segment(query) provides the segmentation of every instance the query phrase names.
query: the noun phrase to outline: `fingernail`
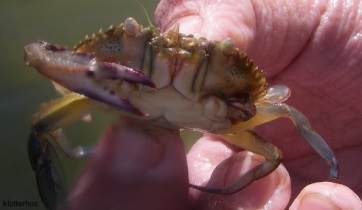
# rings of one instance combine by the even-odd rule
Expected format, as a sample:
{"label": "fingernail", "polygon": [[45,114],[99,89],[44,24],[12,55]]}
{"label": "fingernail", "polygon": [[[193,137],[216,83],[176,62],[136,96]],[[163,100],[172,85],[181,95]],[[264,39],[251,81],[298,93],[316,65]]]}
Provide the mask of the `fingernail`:
{"label": "fingernail", "polygon": [[298,210],[315,210],[313,209],[322,210],[339,210],[340,208],[333,203],[333,201],[326,197],[320,194],[314,193],[310,194],[308,194],[304,195],[302,199],[299,207]]}

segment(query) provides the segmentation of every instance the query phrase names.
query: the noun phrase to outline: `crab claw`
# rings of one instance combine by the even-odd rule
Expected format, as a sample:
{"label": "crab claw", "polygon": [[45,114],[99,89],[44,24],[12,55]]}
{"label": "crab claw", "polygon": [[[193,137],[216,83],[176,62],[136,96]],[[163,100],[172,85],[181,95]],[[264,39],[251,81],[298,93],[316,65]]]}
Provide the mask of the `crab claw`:
{"label": "crab claw", "polygon": [[146,76],[141,72],[136,70],[129,67],[114,63],[106,62],[100,62],[95,59],[93,59],[90,64],[90,66],[88,74],[91,74],[97,77],[97,79],[112,79],[114,80],[121,79],[125,80],[129,82],[133,82],[137,83],[154,88],[156,87],[154,83]]}
{"label": "crab claw", "polygon": [[154,84],[141,72],[119,64],[97,61],[93,55],[88,53],[79,53],[66,49],[62,47],[44,42],[36,42],[25,46],[25,62],[36,69],[42,74],[70,90],[84,95],[95,100],[99,101],[118,108],[118,109],[138,115],[144,116],[144,114],[138,109],[132,105],[126,100],[113,93],[118,90],[111,91],[104,89],[99,81],[103,79],[122,80],[149,86],[154,87]]}

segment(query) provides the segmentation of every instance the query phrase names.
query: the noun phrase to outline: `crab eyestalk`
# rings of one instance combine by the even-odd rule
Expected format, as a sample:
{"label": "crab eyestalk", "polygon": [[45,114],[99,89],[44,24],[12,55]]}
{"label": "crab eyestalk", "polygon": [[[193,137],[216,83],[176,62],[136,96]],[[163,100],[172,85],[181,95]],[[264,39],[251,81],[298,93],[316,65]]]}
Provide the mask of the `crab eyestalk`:
{"label": "crab eyestalk", "polygon": [[130,104],[127,100],[120,97],[116,94],[118,90],[114,89],[108,90],[102,87],[102,80],[106,80],[115,83],[118,81],[122,80],[133,83],[154,87],[152,81],[141,72],[136,70],[119,64],[97,61],[93,55],[89,53],[80,53],[68,50],[62,47],[44,42],[37,42],[25,46],[25,60],[27,64],[37,69],[40,73],[70,90],[115,107],[127,112],[139,115],[144,115],[142,112]]}

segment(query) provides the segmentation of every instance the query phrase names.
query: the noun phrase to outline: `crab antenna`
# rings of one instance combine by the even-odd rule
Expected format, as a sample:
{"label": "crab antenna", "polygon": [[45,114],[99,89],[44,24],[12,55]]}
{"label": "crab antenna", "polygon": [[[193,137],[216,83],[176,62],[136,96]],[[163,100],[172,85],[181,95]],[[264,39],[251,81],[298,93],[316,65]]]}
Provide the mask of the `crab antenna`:
{"label": "crab antenna", "polygon": [[154,26],[151,20],[148,12],[147,11],[147,10],[142,3],[138,0],[136,0],[137,4],[141,7],[147,20],[148,23],[151,27],[155,27]]}

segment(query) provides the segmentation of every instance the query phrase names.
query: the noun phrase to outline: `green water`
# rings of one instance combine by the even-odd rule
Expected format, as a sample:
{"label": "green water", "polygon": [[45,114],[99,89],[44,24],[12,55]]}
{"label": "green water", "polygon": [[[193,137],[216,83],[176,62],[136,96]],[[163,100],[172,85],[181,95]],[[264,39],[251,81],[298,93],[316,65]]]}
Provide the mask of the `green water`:
{"label": "green water", "polygon": [[[41,0],[1,0],[0,5],[0,94],[0,114],[1,118],[0,125],[1,136],[0,151],[0,209],[44,209],[39,199],[33,173],[28,162],[26,148],[26,142],[29,131],[32,113],[36,111],[39,104],[57,96],[50,83],[34,71],[24,65],[23,58],[23,46],[28,43],[39,40],[43,40],[64,45],[72,46],[83,38],[85,34],[90,34],[97,31],[101,27],[105,28],[112,24],[117,24],[130,16],[135,17],[139,22],[148,25],[145,16],[137,1],[125,0],[109,0],[105,1],[87,0],[72,1],[68,0],[57,1]],[[80,124],[72,127],[69,132],[72,138],[90,142],[98,137],[108,118],[101,118],[94,123],[88,125]],[[38,202],[38,207],[28,208],[9,208],[4,205],[3,201],[25,201]],[[152,16],[157,0],[139,0],[147,9]]]}

